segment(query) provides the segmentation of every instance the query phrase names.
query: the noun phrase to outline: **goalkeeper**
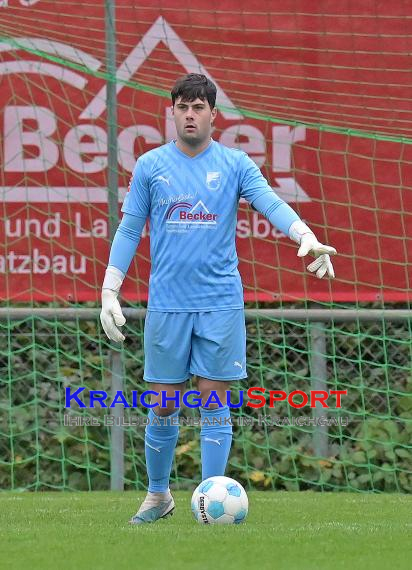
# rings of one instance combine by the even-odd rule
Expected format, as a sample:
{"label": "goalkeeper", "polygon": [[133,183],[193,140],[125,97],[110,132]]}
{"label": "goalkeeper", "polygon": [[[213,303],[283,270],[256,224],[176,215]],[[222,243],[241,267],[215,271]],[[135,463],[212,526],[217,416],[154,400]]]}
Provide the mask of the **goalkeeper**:
{"label": "goalkeeper", "polygon": [[[175,397],[175,391],[184,392],[186,382],[192,374],[196,376],[203,405],[214,389],[223,402],[231,381],[246,379],[246,337],[242,286],[235,244],[238,202],[243,197],[273,224],[299,245],[298,256],[312,255],[316,258],[307,268],[319,277],[335,277],[329,256],[337,253],[334,248],[319,243],[314,234],[289,205],[277,196],[252,160],[244,152],[228,148],[211,139],[212,126],[216,116],[216,85],[202,74],[189,74],[177,80],[171,92],[172,106],[178,139],[143,154],[137,161],[122,209],[123,217],[115,235],[103,284],[101,321],[108,338],[117,342],[125,340],[120,328],[125,322],[117,297],[140,240],[146,219],[150,220],[151,269],[148,306],[144,334],[145,367],[144,378],[155,392],[165,391],[169,397]],[[149,523],[173,513],[174,502],[168,486],[179,428],[177,421],[170,421],[180,413],[172,399],[162,408],[160,396],[153,396],[151,402],[159,405],[149,411],[149,421],[145,433],[145,454],[149,484],[147,496],[130,522],[134,524]],[[231,446],[232,428],[224,419],[230,417],[229,407],[200,407],[202,479],[224,474]]]}

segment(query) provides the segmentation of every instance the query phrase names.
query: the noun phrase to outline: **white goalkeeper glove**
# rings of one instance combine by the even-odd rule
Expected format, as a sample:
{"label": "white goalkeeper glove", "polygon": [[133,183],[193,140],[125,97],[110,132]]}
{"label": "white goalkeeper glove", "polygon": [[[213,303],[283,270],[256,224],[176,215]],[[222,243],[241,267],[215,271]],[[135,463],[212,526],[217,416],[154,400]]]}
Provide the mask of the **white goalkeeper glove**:
{"label": "white goalkeeper glove", "polygon": [[299,257],[303,257],[310,254],[316,258],[312,263],[307,266],[308,271],[312,273],[316,272],[316,276],[320,279],[326,275],[332,279],[335,277],[334,271],[330,256],[337,253],[335,248],[320,243],[307,225],[300,220],[293,222],[289,230],[289,237],[300,245],[297,255]]}
{"label": "white goalkeeper glove", "polygon": [[108,266],[106,270],[105,276],[102,288],[102,309],[100,315],[101,324],[108,338],[116,342],[120,342],[125,340],[124,336],[120,331],[118,327],[123,326],[126,320],[122,312],[120,304],[118,300],[118,295],[125,276],[120,270],[113,266]]}

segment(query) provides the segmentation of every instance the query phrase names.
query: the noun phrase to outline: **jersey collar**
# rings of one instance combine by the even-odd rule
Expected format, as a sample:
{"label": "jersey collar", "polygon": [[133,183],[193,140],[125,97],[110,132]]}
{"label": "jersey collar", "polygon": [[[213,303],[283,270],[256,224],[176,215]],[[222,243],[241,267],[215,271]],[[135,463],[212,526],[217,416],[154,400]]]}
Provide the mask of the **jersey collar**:
{"label": "jersey collar", "polygon": [[184,157],[189,160],[195,160],[204,156],[208,153],[215,143],[215,142],[211,137],[209,145],[200,153],[193,157],[190,156],[186,154],[179,149],[176,144],[176,139],[172,140],[170,143],[175,150],[179,155]]}

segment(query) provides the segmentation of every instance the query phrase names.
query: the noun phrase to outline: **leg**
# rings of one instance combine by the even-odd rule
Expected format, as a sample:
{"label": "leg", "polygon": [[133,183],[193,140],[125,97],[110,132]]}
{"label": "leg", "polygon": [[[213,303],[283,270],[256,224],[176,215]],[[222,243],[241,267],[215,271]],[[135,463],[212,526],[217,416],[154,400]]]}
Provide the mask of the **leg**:
{"label": "leg", "polygon": [[[163,493],[169,490],[169,481],[172,464],[179,431],[178,421],[179,411],[174,402],[171,398],[178,396],[180,402],[185,387],[185,383],[175,384],[170,384],[152,383],[149,388],[160,395],[151,395],[151,404],[160,404],[155,408],[151,408],[148,415],[149,421],[145,431],[145,446],[146,464],[149,481],[149,492]],[[168,399],[165,407],[162,407],[162,392]]]}
{"label": "leg", "polygon": [[[233,310],[199,313],[195,321],[190,370],[199,377],[199,390],[202,396],[201,425],[202,480],[211,476],[224,474],[232,441],[232,428],[230,420],[230,411],[226,403],[226,392],[230,387],[230,381],[239,380],[246,378],[246,338],[244,310]],[[205,407],[211,391],[215,391],[224,406],[220,408],[215,404]]]}
{"label": "leg", "polygon": [[[230,382],[220,381],[214,381],[203,378],[198,378],[198,388],[201,394],[202,401],[201,416],[201,445],[202,467],[202,481],[212,476],[224,475],[229,455],[232,439],[232,428],[229,408],[226,404],[226,390],[230,390]],[[216,393],[223,407],[219,407],[218,403],[212,403],[206,408],[204,407],[213,390]]]}
{"label": "leg", "polygon": [[[158,407],[150,409],[148,416],[149,422],[145,430],[145,449],[146,465],[149,481],[148,493],[138,512],[131,520],[132,524],[150,523],[173,514],[175,504],[169,489],[170,474],[179,431],[178,420],[179,411],[172,399],[178,396],[181,402],[182,393],[186,383],[170,384],[153,383],[149,388],[160,395],[151,394],[151,404],[157,403]],[[162,393],[167,397],[166,406],[162,406]],[[154,410],[158,410],[157,414]]]}
{"label": "leg", "polygon": [[189,376],[188,366],[190,350],[191,324],[187,314],[159,313],[148,312],[145,324],[145,366],[144,379],[150,382],[149,389],[159,394],[151,394],[151,404],[159,404],[149,410],[148,417],[149,421],[145,431],[145,447],[146,465],[149,481],[148,494],[138,512],[130,522],[137,524],[152,522],[171,514],[174,508],[174,502],[169,489],[169,479],[179,431],[178,419],[179,411],[178,407],[185,385],[185,381]]}

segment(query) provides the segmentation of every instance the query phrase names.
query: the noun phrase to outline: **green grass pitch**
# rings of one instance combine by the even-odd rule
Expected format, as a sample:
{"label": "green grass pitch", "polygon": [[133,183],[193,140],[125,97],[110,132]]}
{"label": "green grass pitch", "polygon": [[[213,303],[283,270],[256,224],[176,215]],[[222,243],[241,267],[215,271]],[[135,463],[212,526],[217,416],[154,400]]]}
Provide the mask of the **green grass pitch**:
{"label": "green grass pitch", "polygon": [[82,493],[4,493],[0,494],[0,548],[2,569],[47,570],[83,569],[116,570],[139,568],[143,570],[206,569],[241,570],[245,569],[308,570],[336,569],[371,570],[394,568],[398,570],[412,567],[411,543],[412,531],[412,496],[392,494],[360,494],[297,492],[251,492],[249,516],[244,524],[229,526],[205,526],[195,523],[190,511],[190,492],[175,492],[176,510],[173,517],[144,527],[134,527],[127,524],[128,517],[136,511],[137,502],[145,494],[132,492],[118,493],[104,492]]}

